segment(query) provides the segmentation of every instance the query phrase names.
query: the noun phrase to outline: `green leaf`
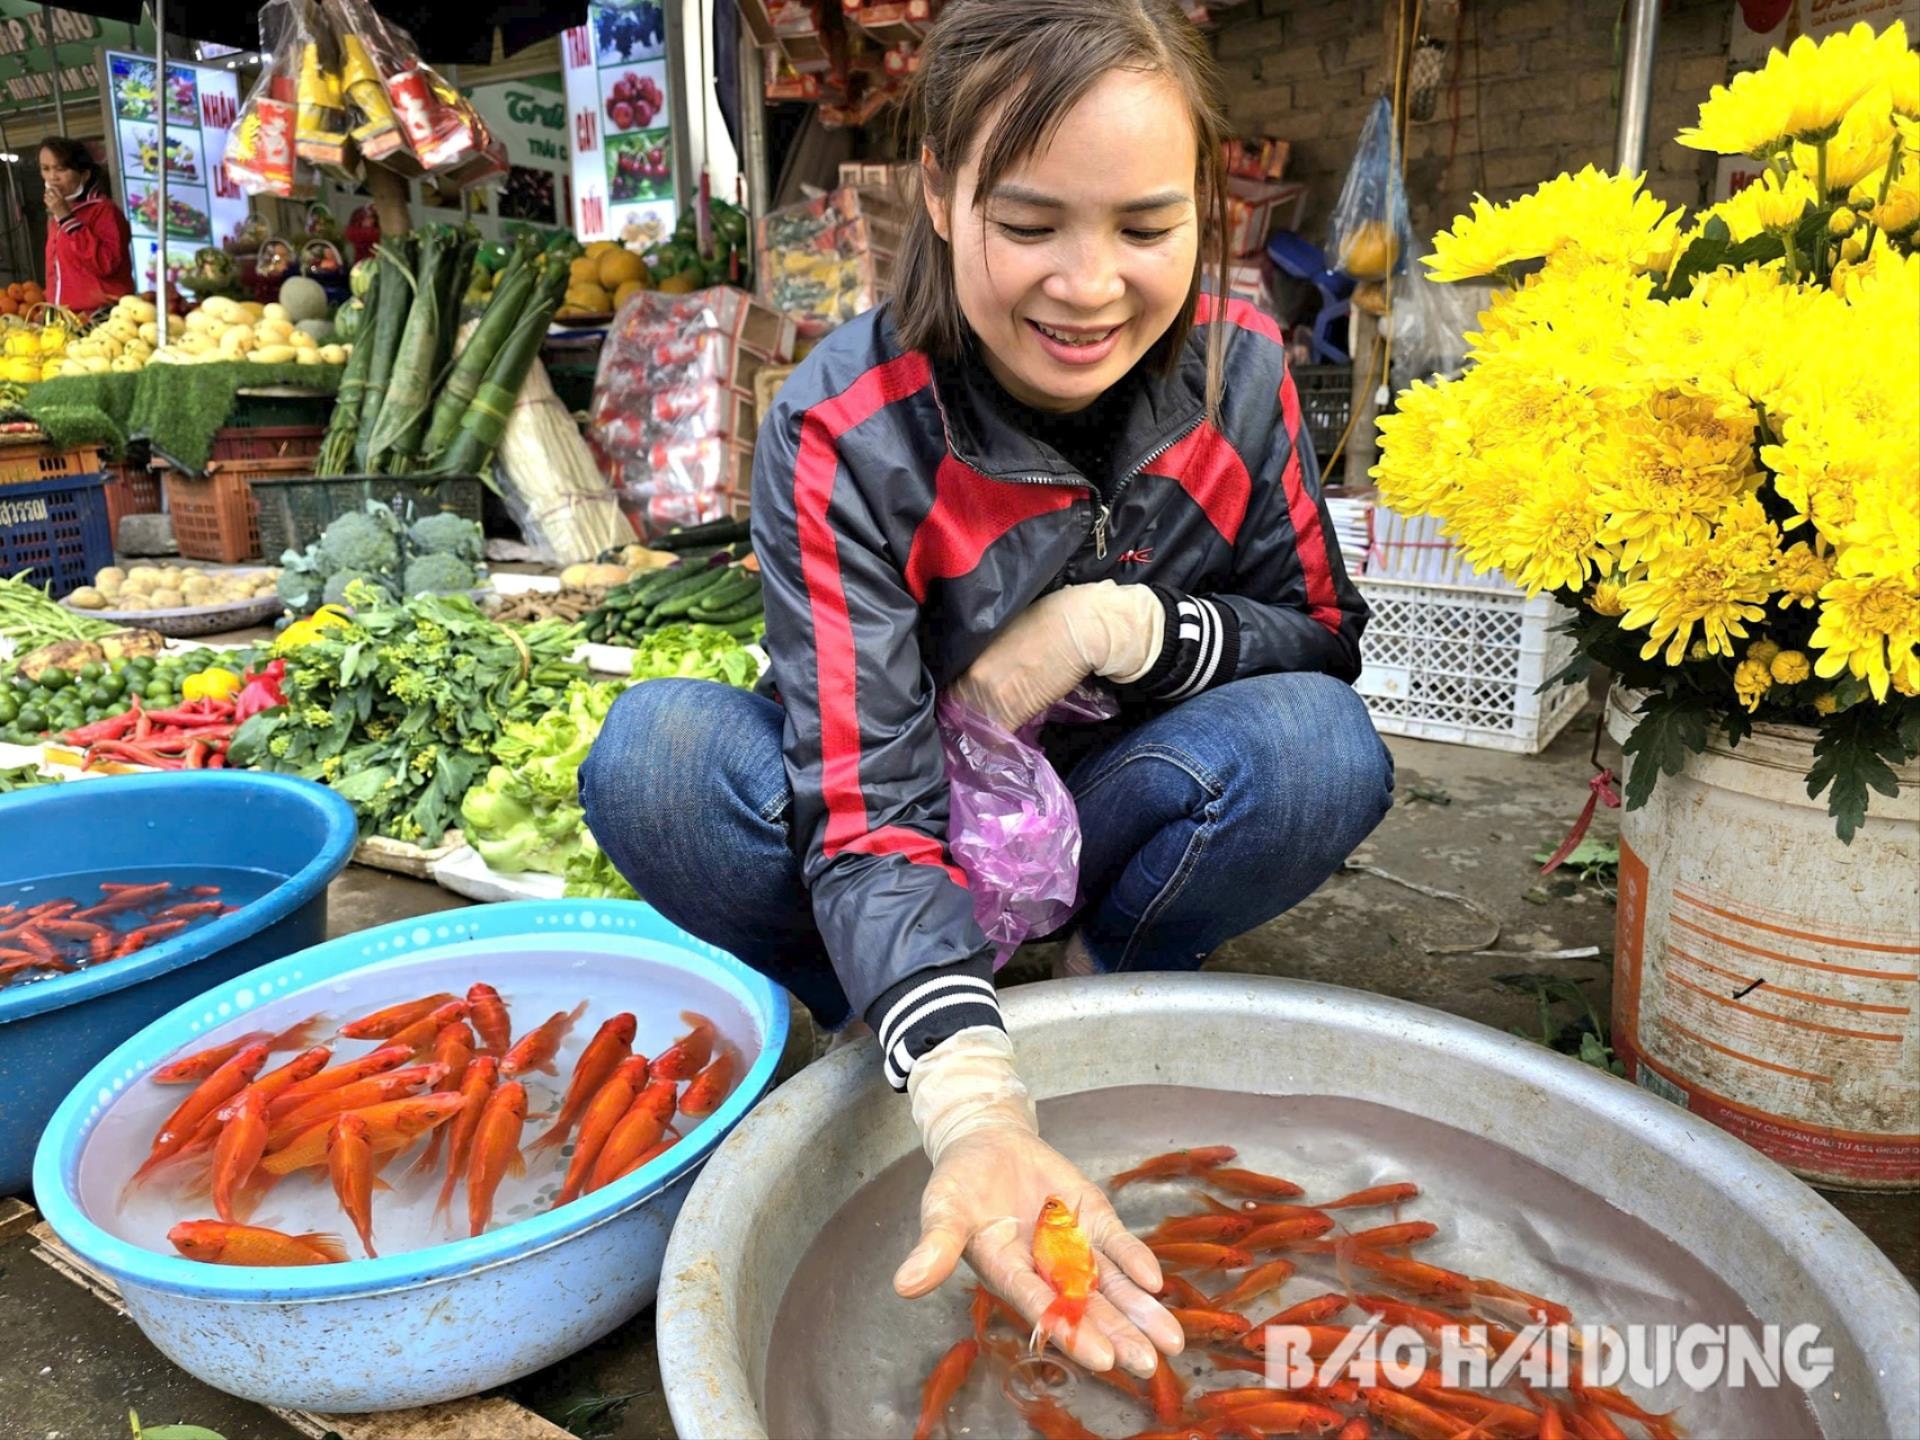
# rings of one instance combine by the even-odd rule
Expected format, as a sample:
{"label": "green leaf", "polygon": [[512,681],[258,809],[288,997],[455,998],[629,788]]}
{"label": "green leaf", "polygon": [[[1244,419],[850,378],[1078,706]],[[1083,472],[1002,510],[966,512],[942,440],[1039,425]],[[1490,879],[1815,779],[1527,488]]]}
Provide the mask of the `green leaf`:
{"label": "green leaf", "polygon": [[1898,741],[1908,760],[1920,755],[1920,703],[1909,702],[1902,709],[1898,719],[1897,728]]}
{"label": "green leaf", "polygon": [[1628,810],[1642,807],[1650,796],[1659,775],[1678,773],[1690,755],[1705,752],[1713,713],[1709,701],[1695,692],[1650,695],[1639,708],[1640,720],[1623,745],[1623,751],[1632,758],[1624,796]]}
{"label": "green leaf", "polygon": [[1815,799],[1828,790],[1828,811],[1835,821],[1836,835],[1848,845],[1867,816],[1869,788],[1891,798],[1899,794],[1898,778],[1892,767],[1907,758],[1896,719],[1883,707],[1862,705],[1846,710],[1831,718],[1822,729],[1814,747],[1814,760],[1807,777],[1807,793]]}
{"label": "green leaf", "polygon": [[1659,293],[1667,300],[1683,298],[1689,294],[1698,277],[1724,267],[1736,268],[1783,257],[1785,253],[1784,244],[1778,236],[1765,232],[1738,244],[1731,243],[1731,232],[1720,217],[1713,217],[1684,252]]}
{"label": "green leaf", "polygon": [[138,1432],[142,1440],[226,1440],[223,1435],[209,1428],[191,1424],[171,1424],[159,1426],[149,1426]]}

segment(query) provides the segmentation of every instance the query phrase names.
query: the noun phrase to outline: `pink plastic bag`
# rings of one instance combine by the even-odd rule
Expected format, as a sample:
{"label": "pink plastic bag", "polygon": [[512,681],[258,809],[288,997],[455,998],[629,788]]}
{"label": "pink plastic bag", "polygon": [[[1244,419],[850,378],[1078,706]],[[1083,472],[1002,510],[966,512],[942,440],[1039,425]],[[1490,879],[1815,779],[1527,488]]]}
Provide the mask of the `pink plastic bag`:
{"label": "pink plastic bag", "polygon": [[1112,696],[1082,686],[1016,735],[947,694],[941,694],[936,709],[950,785],[949,851],[969,880],[976,920],[996,948],[993,968],[998,972],[1027,935],[1047,934],[1064,924],[1076,908],[1082,835],[1073,797],[1035,742],[1041,727],[1050,723],[1091,723],[1119,713]]}

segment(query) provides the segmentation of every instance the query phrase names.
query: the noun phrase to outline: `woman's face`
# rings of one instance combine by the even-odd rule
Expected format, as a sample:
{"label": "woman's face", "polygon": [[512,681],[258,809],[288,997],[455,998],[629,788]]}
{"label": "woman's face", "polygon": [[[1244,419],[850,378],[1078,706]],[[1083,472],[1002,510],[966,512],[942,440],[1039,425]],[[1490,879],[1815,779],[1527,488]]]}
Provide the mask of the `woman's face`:
{"label": "woman's face", "polygon": [[70,196],[84,184],[84,173],[69,168],[50,151],[42,150],[39,154],[40,171],[44,183],[62,196]]}
{"label": "woman's face", "polygon": [[955,179],[950,206],[940,200],[932,183],[924,188],[935,228],[951,247],[960,309],[982,344],[993,376],[1017,399],[1036,408],[1066,412],[1084,407],[1123,377],[1173,323],[1192,287],[1200,235],[1195,190],[1197,138],[1177,85],[1162,75],[1115,69],[1101,77],[1059,125],[1049,144],[1009,168],[990,195],[977,195],[978,156],[970,156]]}

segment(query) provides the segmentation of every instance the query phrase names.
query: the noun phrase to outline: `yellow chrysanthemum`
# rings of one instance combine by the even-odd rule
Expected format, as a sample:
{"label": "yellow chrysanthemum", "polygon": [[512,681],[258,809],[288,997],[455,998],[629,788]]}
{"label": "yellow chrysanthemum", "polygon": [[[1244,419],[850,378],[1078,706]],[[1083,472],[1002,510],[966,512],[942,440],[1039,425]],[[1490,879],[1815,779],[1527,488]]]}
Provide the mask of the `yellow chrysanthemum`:
{"label": "yellow chrysanthemum", "polygon": [[1600,581],[1595,587],[1587,602],[1590,609],[1601,616],[1616,617],[1624,612],[1625,606],[1621,596],[1622,585],[1614,581]]}
{"label": "yellow chrysanthemum", "polygon": [[1771,661],[1782,652],[1782,647],[1774,640],[1763,637],[1754,641],[1749,645],[1744,658],[1765,665],[1770,665]]}
{"label": "yellow chrysanthemum", "polygon": [[1464,468],[1471,461],[1473,433],[1462,417],[1463,407],[1459,391],[1465,381],[1444,381],[1434,384],[1417,381],[1397,398],[1395,413],[1379,417],[1380,459],[1370,472],[1379,487],[1381,500],[1390,508],[1406,514],[1427,513],[1459,484]]}
{"label": "yellow chrysanthemum", "polygon": [[1723,154],[1742,154],[1763,158],[1779,148],[1791,132],[1789,98],[1782,87],[1757,71],[1738,74],[1726,85],[1715,85],[1699,109],[1698,124],[1681,130],[1675,138],[1682,146]]}
{"label": "yellow chrysanthemum", "polygon": [[1847,672],[1868,685],[1876,700],[1884,701],[1896,682],[1905,694],[1920,692],[1920,585],[1891,577],[1836,578],[1822,590],[1818,624],[1808,643],[1821,653],[1814,670],[1823,680]]}
{"label": "yellow chrysanthemum", "polygon": [[[1825,167],[1826,195],[1845,195],[1868,176],[1884,170],[1890,159],[1894,134],[1892,103],[1884,86],[1871,91],[1845,115],[1835,135],[1826,142]],[[1795,144],[1792,154],[1797,173],[1810,182],[1817,182],[1821,160],[1818,146]]]}
{"label": "yellow chrysanthemum", "polygon": [[1730,500],[1757,487],[1761,477],[1753,463],[1754,416],[1751,409],[1726,415],[1715,403],[1698,394],[1671,393],[1651,397],[1645,405],[1622,415],[1607,448],[1607,458],[1594,482],[1593,503],[1606,516],[1601,538],[1621,547],[1623,562],[1629,565],[1652,562],[1664,553],[1704,541]]}
{"label": "yellow chrysanthemum", "polygon": [[1718,217],[1727,225],[1734,241],[1738,244],[1766,231],[1788,229],[1797,223],[1807,207],[1816,203],[1816,189],[1811,180],[1797,170],[1787,172],[1783,180],[1778,172],[1770,170],[1706,212],[1707,217]]}
{"label": "yellow chrysanthemum", "polygon": [[1581,588],[1592,573],[1606,568],[1607,549],[1599,534],[1603,517],[1594,507],[1585,477],[1574,467],[1550,464],[1524,492],[1518,509],[1511,514],[1507,526],[1507,543],[1501,561],[1501,569],[1531,595],[1546,590]]}
{"label": "yellow chrysanthemum", "polygon": [[1833,577],[1831,564],[1811,543],[1789,546],[1782,553],[1776,569],[1776,582],[1779,588],[1779,603],[1785,608],[1799,607],[1812,608],[1817,602],[1820,589]]}
{"label": "yellow chrysanthemum", "polygon": [[1751,712],[1756,710],[1770,688],[1772,681],[1768,667],[1764,664],[1751,660],[1743,660],[1734,668],[1733,681],[1736,696],[1745,709]]}
{"label": "yellow chrysanthemum", "polygon": [[1841,576],[1882,576],[1898,578],[1920,574],[1920,456],[1915,456],[1915,467],[1899,475],[1885,469],[1863,477],[1852,492],[1852,514],[1840,533],[1836,570]]}
{"label": "yellow chrysanthemum", "polygon": [[1813,698],[1812,707],[1816,713],[1825,716],[1837,713],[1838,709],[1838,699],[1835,693],[1831,691],[1825,691]]}
{"label": "yellow chrysanthemum", "polygon": [[1768,667],[1773,680],[1781,685],[1794,685],[1806,681],[1812,674],[1811,663],[1805,653],[1797,650],[1784,650],[1774,657]]}
{"label": "yellow chrysanthemum", "polygon": [[1873,48],[1873,61],[1878,83],[1887,87],[1892,108],[1899,113],[1910,118],[1920,119],[1920,54],[1909,43],[1904,21],[1896,18],[1878,38]]}
{"label": "yellow chrysanthemum", "polygon": [[1785,93],[1789,136],[1808,144],[1831,134],[1860,99],[1880,81],[1883,68],[1878,38],[1870,25],[1861,21],[1846,31],[1832,33],[1817,43],[1803,35],[1784,52],[1770,52],[1761,77]]}
{"label": "yellow chrysanthemum", "polygon": [[1478,196],[1451,229],[1434,236],[1434,253],[1423,260],[1436,281],[1455,281],[1488,275],[1518,262],[1546,257],[1571,246],[1592,262],[1644,268],[1671,252],[1683,215],[1642,190],[1643,176],[1611,176],[1590,165],[1573,175],[1562,174],[1515,201],[1495,206]]}
{"label": "yellow chrysanthemum", "polygon": [[1665,646],[1665,663],[1677,666],[1686,654],[1696,625],[1709,655],[1732,655],[1734,639],[1746,637],[1746,624],[1762,617],[1772,589],[1778,536],[1756,497],[1746,494],[1728,506],[1710,540],[1671,555],[1622,592],[1628,609],[1621,619],[1622,628],[1649,630],[1640,658],[1651,659]]}

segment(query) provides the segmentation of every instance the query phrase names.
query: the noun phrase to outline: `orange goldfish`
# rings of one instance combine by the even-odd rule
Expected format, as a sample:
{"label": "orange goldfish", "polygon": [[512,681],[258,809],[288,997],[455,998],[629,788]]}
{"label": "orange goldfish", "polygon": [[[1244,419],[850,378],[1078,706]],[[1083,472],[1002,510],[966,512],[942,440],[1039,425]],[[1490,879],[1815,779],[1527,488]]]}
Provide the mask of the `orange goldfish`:
{"label": "orange goldfish", "polygon": [[1156,1370],[1148,1382],[1148,1398],[1156,1418],[1165,1425],[1179,1420],[1185,1410],[1185,1386],[1180,1376],[1170,1365],[1165,1355],[1156,1354]]}
{"label": "orange goldfish", "polygon": [[250,1095],[259,1094],[264,1107],[270,1107],[271,1102],[293,1085],[319,1074],[331,1058],[331,1049],[324,1045],[309,1049],[285,1064],[260,1076],[232,1100],[215,1112],[215,1118],[222,1123],[230,1120],[241,1102]]}
{"label": "orange goldfish", "polygon": [[1252,1325],[1241,1341],[1244,1348],[1263,1354],[1266,1331],[1270,1326],[1319,1325],[1331,1320],[1345,1310],[1350,1302],[1346,1294],[1328,1293],[1298,1302]]}
{"label": "orange goldfish", "polygon": [[970,1318],[972,1335],[976,1342],[984,1342],[993,1311],[993,1296],[982,1286],[977,1285],[971,1288]]}
{"label": "orange goldfish", "polygon": [[1411,1260],[1388,1256],[1365,1247],[1336,1248],[1335,1253],[1360,1268],[1382,1276],[1412,1293],[1440,1298],[1447,1303],[1465,1307],[1473,1297],[1472,1278],[1453,1271]]}
{"label": "orange goldfish", "polygon": [[[1347,1421],[1335,1435],[1335,1440],[1371,1440],[1372,1431],[1364,1417],[1356,1416]],[[1541,1432],[1541,1440],[1546,1440],[1544,1427]]]}
{"label": "orange goldfish", "polygon": [[1234,1421],[1262,1436],[1303,1435],[1330,1435],[1344,1424],[1345,1416],[1326,1405],[1303,1401],[1270,1390],[1266,1403],[1237,1408],[1228,1412]]}
{"label": "orange goldfish", "polygon": [[1330,1217],[1312,1210],[1287,1219],[1271,1221],[1259,1226],[1245,1236],[1240,1243],[1244,1249],[1253,1251],[1285,1247],[1312,1240],[1331,1231],[1336,1222]]}
{"label": "orange goldfish", "polygon": [[1063,1321],[1070,1338],[1083,1317],[1095,1280],[1095,1263],[1091,1243],[1073,1211],[1058,1196],[1047,1196],[1036,1221],[1032,1245],[1032,1256],[1037,1274],[1056,1292],[1035,1326],[1028,1347],[1037,1353],[1043,1348],[1050,1324]]}
{"label": "orange goldfish", "polygon": [[1167,1217],[1146,1238],[1163,1241],[1211,1241],[1230,1244],[1239,1240],[1255,1228],[1257,1222],[1251,1217],[1234,1214],[1205,1214]]}
{"label": "orange goldfish", "polygon": [[612,1131],[631,1106],[634,1096],[648,1084],[649,1066],[645,1056],[631,1056],[620,1062],[588,1102],[580,1122],[579,1132],[556,1205],[566,1204],[578,1197],[592,1172],[593,1166]]}
{"label": "orange goldfish", "polygon": [[251,1082],[264,1063],[268,1052],[266,1042],[254,1042],[238,1052],[207,1077],[172,1113],[157,1132],[149,1155],[128,1182],[130,1187],[140,1183],[156,1168],[188,1143],[204,1120]]}
{"label": "orange goldfish", "polygon": [[1247,1249],[1206,1242],[1148,1242],[1148,1247],[1164,1264],[1193,1269],[1219,1269],[1226,1270],[1246,1268],[1253,1263],[1253,1257]]}
{"label": "orange goldfish", "polygon": [[422,1064],[385,1072],[309,1098],[290,1111],[276,1118],[270,1117],[270,1147],[277,1149],[315,1124],[342,1112],[400,1099],[417,1090],[434,1090],[445,1073],[445,1066],[438,1064]]}
{"label": "orange goldfish", "polygon": [[494,987],[483,983],[474,983],[467,992],[473,1023],[481,1041],[480,1053],[501,1057],[507,1052],[511,1039],[511,1024],[508,1008]]}
{"label": "orange goldfish", "polygon": [[1420,1193],[1419,1185],[1411,1182],[1397,1182],[1363,1189],[1331,1201],[1323,1202],[1316,1208],[1327,1209],[1365,1207],[1399,1203],[1417,1197]]}
{"label": "orange goldfish", "polygon": [[689,1031],[653,1061],[652,1073],[655,1077],[679,1081],[692,1079],[706,1066],[714,1048],[716,1033],[711,1021],[696,1012],[683,1012],[681,1017],[690,1027]]}
{"label": "orange goldfish", "polygon": [[[1574,1417],[1595,1440],[1628,1440],[1624,1432],[1608,1412],[1589,1395],[1582,1394],[1576,1401],[1573,1408]],[[1656,1433],[1667,1428],[1656,1419],[1654,1425],[1649,1427],[1650,1433]]]}
{"label": "orange goldfish", "polygon": [[317,1232],[291,1235],[269,1229],[214,1220],[186,1220],[172,1226],[166,1238],[187,1258],[206,1263],[253,1266],[283,1266],[337,1263],[347,1260],[345,1248],[337,1237]]}
{"label": "orange goldfish", "polygon": [[1459,1418],[1444,1413],[1408,1395],[1380,1388],[1370,1388],[1363,1391],[1364,1402],[1369,1413],[1409,1440],[1457,1440],[1464,1435],[1475,1436],[1484,1433],[1477,1424],[1462,1424]]}
{"label": "orange goldfish", "polygon": [[275,1122],[311,1096],[333,1090],[405,1064],[412,1058],[408,1047],[385,1045],[358,1059],[332,1069],[323,1069],[310,1077],[287,1086],[270,1102],[268,1116],[270,1122]]}
{"label": "orange goldfish", "polygon": [[1029,1425],[1045,1440],[1100,1440],[1098,1434],[1089,1429],[1055,1401],[1043,1397],[1020,1403],[1020,1408]]}
{"label": "orange goldfish", "polygon": [[465,1175],[473,1136],[497,1081],[498,1058],[494,1056],[477,1056],[469,1062],[460,1092],[466,1103],[461,1113],[450,1126],[446,1176],[436,1207],[436,1217],[450,1211],[453,1192]]}
{"label": "orange goldfish", "polygon": [[[456,1092],[439,1092],[371,1105],[352,1112],[361,1115],[368,1125],[370,1144],[376,1155],[405,1149],[427,1131],[457,1115],[464,1107],[464,1098]],[[332,1118],[327,1118],[310,1125],[281,1148],[269,1152],[260,1164],[270,1174],[285,1175],[300,1169],[324,1165]]]}
{"label": "orange goldfish", "polygon": [[1580,1384],[1577,1374],[1572,1385],[1576,1393],[1582,1400],[1634,1421],[1650,1432],[1671,1430],[1671,1412],[1653,1413],[1645,1410],[1616,1388]]}
{"label": "orange goldfish", "polygon": [[1344,1245],[1383,1250],[1414,1245],[1434,1237],[1439,1229],[1436,1223],[1424,1221],[1415,1221],[1384,1225],[1354,1232],[1337,1240],[1316,1240],[1298,1247],[1305,1253],[1332,1253],[1337,1246]]}
{"label": "orange goldfish", "polygon": [[1245,1169],[1213,1168],[1201,1175],[1202,1182],[1233,1194],[1264,1200],[1278,1200],[1301,1196],[1305,1193],[1302,1187],[1283,1178]]}
{"label": "orange goldfish", "polygon": [[235,1220],[234,1196],[251,1178],[265,1151],[268,1133],[264,1101],[257,1092],[248,1091],[240,1099],[238,1110],[221,1130],[214,1150],[212,1196],[220,1220],[231,1222]]}
{"label": "orange goldfish", "polygon": [[534,1071],[557,1075],[553,1060],[571,1027],[586,1011],[589,1003],[584,999],[572,1012],[559,1011],[512,1046],[501,1062],[499,1073],[502,1079],[510,1079]]}
{"label": "orange goldfish", "polygon": [[675,1110],[677,1088],[672,1080],[653,1078],[635,1097],[607,1137],[593,1166],[584,1193],[590,1193],[610,1183],[631,1168],[635,1158],[658,1143]]}
{"label": "orange goldfish", "polygon": [[534,1145],[535,1149],[554,1147],[563,1143],[590,1101],[618,1066],[631,1055],[631,1043],[637,1030],[637,1018],[630,1012],[621,1012],[603,1023],[585,1048],[575,1066],[562,1106],[551,1127]]}
{"label": "orange goldfish", "polygon": [[389,1043],[408,1046],[411,1054],[416,1059],[432,1050],[442,1030],[456,1022],[465,1020],[469,1007],[465,999],[453,999],[404,1027],[393,1035]]}
{"label": "orange goldfish", "polygon": [[1233,1310],[1284,1284],[1291,1276],[1295,1267],[1289,1260],[1276,1259],[1253,1268],[1229,1289],[1212,1298],[1207,1308],[1219,1310]]}
{"label": "orange goldfish", "polygon": [[250,1044],[264,1042],[269,1053],[306,1046],[311,1037],[311,1032],[324,1026],[325,1016],[316,1014],[294,1024],[282,1032],[252,1031],[220,1045],[214,1046],[160,1067],[148,1077],[153,1083],[166,1084],[195,1082],[205,1078]]}
{"label": "orange goldfish", "polygon": [[[462,1090],[467,1067],[473,1057],[474,1035],[465,1022],[453,1022],[439,1031],[432,1048],[432,1062],[446,1067],[444,1077],[435,1083],[438,1089]],[[448,1132],[444,1128],[435,1130],[415,1167],[416,1172],[427,1173],[435,1167]]]}
{"label": "orange goldfish", "polygon": [[1544,1401],[1538,1433],[1538,1440],[1567,1440],[1566,1425],[1558,1408],[1552,1401]]}
{"label": "orange goldfish", "polygon": [[1163,1285],[1157,1297],[1164,1306],[1179,1306],[1195,1309],[1216,1308],[1210,1298],[1191,1283],[1179,1275],[1168,1272],[1163,1274]]}
{"label": "orange goldfish", "polygon": [[374,1183],[372,1146],[369,1127],[364,1116],[356,1112],[345,1112],[334,1117],[327,1139],[327,1161],[331,1183],[344,1211],[354,1226],[368,1258],[378,1258],[372,1239],[371,1201]]}
{"label": "orange goldfish", "polygon": [[1522,1310],[1527,1321],[1536,1321],[1552,1325],[1571,1325],[1573,1321],[1572,1313],[1568,1307],[1513,1288],[1484,1277],[1476,1277],[1473,1281],[1475,1295],[1483,1306],[1493,1309],[1496,1301]]}
{"label": "orange goldfish", "polygon": [[1108,1188],[1117,1189],[1136,1181],[1159,1181],[1185,1176],[1202,1175],[1210,1169],[1236,1157],[1237,1151],[1231,1146],[1209,1146],[1175,1151],[1152,1157],[1131,1169],[1116,1174],[1109,1179]]}
{"label": "orange goldfish", "polygon": [[731,1089],[738,1061],[734,1052],[728,1047],[696,1074],[681,1097],[679,1106],[681,1114],[698,1118],[714,1113]]}
{"label": "orange goldfish", "polygon": [[618,1180],[639,1169],[653,1159],[671,1149],[682,1137],[669,1126],[662,1137],[651,1146],[636,1156],[611,1179]]}
{"label": "orange goldfish", "polygon": [[1224,1341],[1235,1339],[1246,1332],[1250,1322],[1244,1317],[1231,1311],[1177,1307],[1169,1307],[1169,1312],[1180,1325],[1187,1339],[1197,1343]]}
{"label": "orange goldfish", "polygon": [[443,992],[394,1005],[347,1023],[340,1028],[339,1035],[357,1039],[388,1039],[430,1012],[455,999],[452,994]]}
{"label": "orange goldfish", "polygon": [[1467,1391],[1446,1387],[1437,1372],[1427,1371],[1418,1376],[1409,1388],[1422,1401],[1436,1408],[1464,1417],[1487,1435],[1504,1440],[1534,1440],[1541,1422],[1540,1415],[1531,1410]]}
{"label": "orange goldfish", "polygon": [[501,1084],[489,1098],[472,1140],[467,1172],[467,1190],[470,1236],[480,1236],[491,1221],[495,1193],[505,1174],[523,1175],[526,1169],[518,1146],[525,1122],[527,1098],[524,1086],[516,1080]]}
{"label": "orange goldfish", "polygon": [[914,1433],[914,1440],[931,1440],[936,1427],[966,1380],[978,1356],[981,1347],[977,1339],[967,1338],[956,1343],[936,1363],[923,1386],[920,1412]]}

